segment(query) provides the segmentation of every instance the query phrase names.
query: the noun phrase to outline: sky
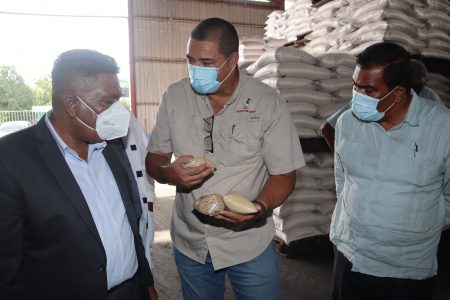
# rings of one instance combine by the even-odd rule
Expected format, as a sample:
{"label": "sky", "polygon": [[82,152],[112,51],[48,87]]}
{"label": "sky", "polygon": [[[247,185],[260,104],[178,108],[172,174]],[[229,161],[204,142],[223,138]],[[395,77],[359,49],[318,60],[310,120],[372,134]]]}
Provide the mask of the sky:
{"label": "sky", "polygon": [[[78,48],[94,49],[115,58],[121,70],[119,74],[119,79],[129,79],[129,49],[127,13],[128,14],[127,0],[0,0],[0,65],[15,66],[17,71],[24,78],[26,83],[32,86],[35,80],[50,75],[53,63],[59,54],[67,50]],[[93,16],[98,17],[70,17],[48,16],[35,16],[26,14]],[[12,12],[21,14],[8,14]]]}

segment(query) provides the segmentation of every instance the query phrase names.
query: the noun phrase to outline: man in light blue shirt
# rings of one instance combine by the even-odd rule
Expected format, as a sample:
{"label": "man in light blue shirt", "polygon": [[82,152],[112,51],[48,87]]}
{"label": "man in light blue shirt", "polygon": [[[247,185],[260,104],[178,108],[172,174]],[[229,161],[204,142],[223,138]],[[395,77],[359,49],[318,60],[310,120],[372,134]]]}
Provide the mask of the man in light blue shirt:
{"label": "man in light blue shirt", "polygon": [[379,299],[431,299],[432,281],[437,272],[437,248],[442,230],[450,225],[450,111],[441,105],[424,99],[410,92],[411,86],[410,78],[407,74],[410,55],[401,47],[392,43],[380,43],[369,47],[359,55],[353,77],[354,89],[351,111],[345,111],[336,123],[335,156],[335,170],[338,201],[332,218],[330,238],[335,247],[335,263],[333,273],[333,298],[350,300]]}
{"label": "man in light blue shirt", "polygon": [[[411,60],[409,68],[410,68],[410,73],[412,84],[412,90],[422,98],[428,99],[436,103],[442,103],[439,95],[430,88],[425,85],[427,80],[428,73],[425,65],[421,61],[415,60]],[[347,110],[351,109],[351,101],[349,101],[340,109],[326,120],[323,124],[320,129],[325,140],[331,150],[334,150],[334,137],[336,124],[339,117]]]}

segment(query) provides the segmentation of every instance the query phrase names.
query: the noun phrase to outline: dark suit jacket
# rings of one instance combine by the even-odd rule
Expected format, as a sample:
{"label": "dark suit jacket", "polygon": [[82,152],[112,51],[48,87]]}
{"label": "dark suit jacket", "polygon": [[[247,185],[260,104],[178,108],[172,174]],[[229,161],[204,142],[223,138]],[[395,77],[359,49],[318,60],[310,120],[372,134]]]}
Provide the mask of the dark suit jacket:
{"label": "dark suit jacket", "polygon": [[[107,299],[106,255],[94,222],[84,197],[61,152],[42,118],[36,125],[0,139],[0,299],[41,299],[46,300],[57,299],[96,300]],[[118,152],[115,147],[120,145],[111,143],[102,152],[114,175],[122,197],[128,219],[132,229],[139,266],[138,272],[144,289],[153,283],[153,278],[145,257],[143,244],[137,228],[136,216],[132,208],[130,183]]]}

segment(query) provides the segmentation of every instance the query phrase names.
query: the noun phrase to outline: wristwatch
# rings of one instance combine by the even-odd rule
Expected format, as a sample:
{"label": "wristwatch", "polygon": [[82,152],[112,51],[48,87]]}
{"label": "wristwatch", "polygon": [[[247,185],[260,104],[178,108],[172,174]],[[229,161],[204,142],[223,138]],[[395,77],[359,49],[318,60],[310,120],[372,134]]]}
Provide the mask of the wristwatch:
{"label": "wristwatch", "polygon": [[258,218],[259,219],[266,219],[269,215],[268,209],[267,209],[266,205],[262,202],[256,199],[257,200],[253,200],[252,202],[257,204],[261,207],[260,214]]}

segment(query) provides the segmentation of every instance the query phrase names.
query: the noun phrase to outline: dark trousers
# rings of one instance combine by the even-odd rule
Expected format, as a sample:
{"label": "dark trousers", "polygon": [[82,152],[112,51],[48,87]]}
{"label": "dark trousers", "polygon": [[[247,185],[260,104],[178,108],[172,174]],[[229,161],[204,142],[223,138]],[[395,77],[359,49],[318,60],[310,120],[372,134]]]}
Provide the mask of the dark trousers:
{"label": "dark trousers", "polygon": [[344,255],[335,248],[334,264],[333,269],[333,300],[414,300],[431,300],[431,294],[434,277],[422,280],[405,279],[385,277],[378,277],[351,271],[352,267],[352,263],[346,259]]}
{"label": "dark trousers", "polygon": [[108,291],[108,300],[145,300],[145,292],[140,283],[139,276],[137,272],[133,277]]}

